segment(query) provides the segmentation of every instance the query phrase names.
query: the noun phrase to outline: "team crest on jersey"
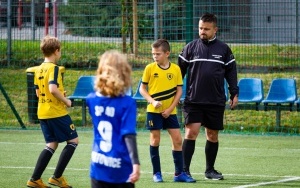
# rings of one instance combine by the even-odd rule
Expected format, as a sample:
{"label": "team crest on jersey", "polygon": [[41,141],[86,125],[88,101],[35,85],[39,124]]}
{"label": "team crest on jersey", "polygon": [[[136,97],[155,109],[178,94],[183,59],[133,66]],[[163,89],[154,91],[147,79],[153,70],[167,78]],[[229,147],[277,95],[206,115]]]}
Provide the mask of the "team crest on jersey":
{"label": "team crest on jersey", "polygon": [[71,124],[70,127],[71,130],[75,130],[75,125],[73,124]]}
{"label": "team crest on jersey", "polygon": [[168,72],[167,77],[169,80],[173,79],[174,75],[170,73],[169,74]]}

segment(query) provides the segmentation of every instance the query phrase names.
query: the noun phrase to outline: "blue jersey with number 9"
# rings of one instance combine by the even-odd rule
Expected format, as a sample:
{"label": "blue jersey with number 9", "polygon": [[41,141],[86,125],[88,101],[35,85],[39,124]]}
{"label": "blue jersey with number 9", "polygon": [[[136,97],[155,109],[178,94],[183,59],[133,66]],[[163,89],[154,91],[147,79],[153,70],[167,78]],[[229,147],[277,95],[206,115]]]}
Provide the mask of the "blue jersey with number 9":
{"label": "blue jersey with number 9", "polygon": [[103,96],[99,93],[90,93],[86,100],[86,103],[89,109],[89,113],[92,119],[94,136],[91,158],[90,177],[97,180],[112,183],[123,183],[128,182],[129,175],[132,173],[132,165],[123,135],[136,134],[136,101],[129,96],[109,97]]}

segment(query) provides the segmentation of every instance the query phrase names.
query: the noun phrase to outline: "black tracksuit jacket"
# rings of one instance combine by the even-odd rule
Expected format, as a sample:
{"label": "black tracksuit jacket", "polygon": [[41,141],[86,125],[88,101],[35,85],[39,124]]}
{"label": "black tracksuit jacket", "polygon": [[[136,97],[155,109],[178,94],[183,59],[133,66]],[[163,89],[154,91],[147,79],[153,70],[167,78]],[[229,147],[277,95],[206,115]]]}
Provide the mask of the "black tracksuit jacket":
{"label": "black tracksuit jacket", "polygon": [[226,101],[224,87],[224,77],[229,85],[230,98],[233,99],[234,95],[238,95],[239,89],[237,85],[237,74],[235,58],[231,50],[228,45],[222,42],[215,37],[215,38],[209,41],[198,39],[192,41],[185,46],[178,58],[178,64],[182,73],[182,77],[187,76],[186,95],[184,102],[186,104],[212,105],[225,106]]}

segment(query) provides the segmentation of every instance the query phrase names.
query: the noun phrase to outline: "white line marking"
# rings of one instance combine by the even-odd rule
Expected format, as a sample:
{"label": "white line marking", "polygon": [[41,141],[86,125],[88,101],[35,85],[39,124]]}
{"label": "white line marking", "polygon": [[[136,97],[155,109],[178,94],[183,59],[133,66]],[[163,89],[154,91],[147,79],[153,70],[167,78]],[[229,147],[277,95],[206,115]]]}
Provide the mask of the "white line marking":
{"label": "white line marking", "polygon": [[[46,145],[46,144],[42,142],[34,143],[15,142],[0,142],[0,144],[7,145]],[[296,151],[300,151],[300,149],[298,148],[279,148],[281,149],[275,148],[264,148],[261,150],[277,150],[275,151],[281,150]],[[260,150],[260,148],[235,148],[223,147],[222,150],[254,150]],[[141,145],[140,143],[139,147],[149,147],[149,145]],[[82,143],[80,143],[80,145],[88,145],[88,146],[92,144]],[[168,145],[160,145],[160,147],[171,147]],[[198,149],[202,149],[204,147],[197,147],[197,146],[194,148]],[[63,143],[60,144],[63,145]]]}
{"label": "white line marking", "polygon": [[[222,175],[229,176],[233,176],[250,177],[258,177],[275,178],[295,178],[300,179],[300,177],[291,176],[287,175],[285,176],[267,175],[260,175],[254,174],[256,175],[246,174],[224,174]],[[22,166],[0,166],[0,169],[34,169],[34,167]],[[68,170],[79,171],[87,171],[90,169],[88,168],[67,168]],[[142,173],[148,174],[152,174],[154,172],[150,171],[142,171]],[[174,172],[161,172],[164,174],[174,174]],[[54,167],[47,167],[47,169],[53,170],[56,168]],[[193,175],[203,175],[203,173],[193,173]]]}
{"label": "white line marking", "polygon": [[263,182],[255,184],[251,184],[245,185],[234,187],[232,188],[240,188],[255,187],[257,186],[266,185],[280,183],[291,181],[299,180],[300,178],[300,177],[291,177],[293,178],[289,178],[280,180],[267,182]]}

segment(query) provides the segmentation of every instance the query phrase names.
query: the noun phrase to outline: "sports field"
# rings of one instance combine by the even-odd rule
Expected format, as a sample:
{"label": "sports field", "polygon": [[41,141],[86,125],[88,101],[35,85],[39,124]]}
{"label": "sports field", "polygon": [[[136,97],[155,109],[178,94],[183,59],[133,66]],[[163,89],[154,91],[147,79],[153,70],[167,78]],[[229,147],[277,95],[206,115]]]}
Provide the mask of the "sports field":
{"label": "sports field", "polygon": [[[239,135],[235,134],[220,134],[220,146],[215,168],[224,174],[225,180],[219,181],[205,180],[203,172],[205,167],[204,154],[204,150],[205,138],[203,132],[200,134],[196,144],[196,149],[192,163],[191,171],[193,176],[197,181],[195,184],[175,183],[172,181],[174,168],[171,151],[170,141],[167,133],[163,131],[160,149],[161,160],[164,182],[158,184],[152,182],[152,169],[149,156],[148,131],[138,131],[138,146],[142,172],[140,180],[136,185],[137,188],[154,188],[195,187],[216,188],[237,187],[242,188],[263,186],[264,188],[300,187],[300,171],[299,167],[300,153],[300,137],[296,136]],[[0,130],[0,188],[15,188],[26,187],[26,182],[31,175],[38,156],[44,147],[44,141],[40,130]],[[64,174],[71,185],[75,188],[86,188],[90,187],[89,171],[89,165],[92,137],[92,130],[78,130],[80,142],[75,153]],[[59,155],[65,144],[61,144],[51,160],[42,177],[45,183],[53,173]]]}

